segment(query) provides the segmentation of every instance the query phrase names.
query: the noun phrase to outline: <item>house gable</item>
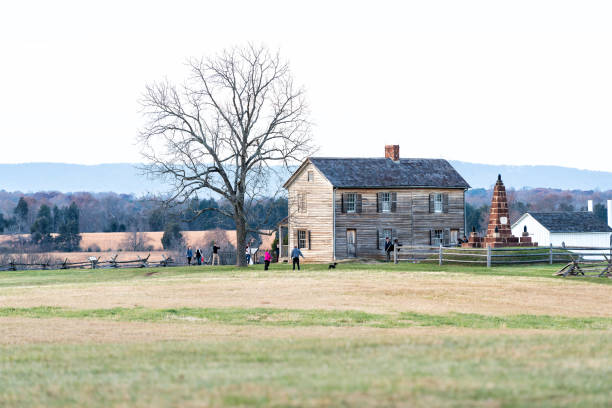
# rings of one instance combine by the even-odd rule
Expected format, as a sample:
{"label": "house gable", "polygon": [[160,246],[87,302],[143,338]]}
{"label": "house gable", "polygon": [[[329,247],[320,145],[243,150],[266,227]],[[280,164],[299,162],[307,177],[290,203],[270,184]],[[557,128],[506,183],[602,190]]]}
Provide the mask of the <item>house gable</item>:
{"label": "house gable", "polygon": [[325,175],[325,174],[320,171],[314,163],[313,164],[309,158],[302,163],[284,184],[282,188],[289,190],[292,184],[296,182],[296,180],[306,173],[308,171],[316,171],[319,177],[323,179],[332,187],[332,184],[329,179]]}

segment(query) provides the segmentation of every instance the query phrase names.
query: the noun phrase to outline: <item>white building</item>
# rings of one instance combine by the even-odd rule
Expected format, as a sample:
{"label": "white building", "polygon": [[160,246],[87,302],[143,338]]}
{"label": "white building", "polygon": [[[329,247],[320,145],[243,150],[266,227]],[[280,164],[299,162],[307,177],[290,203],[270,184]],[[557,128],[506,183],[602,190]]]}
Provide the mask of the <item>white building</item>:
{"label": "white building", "polygon": [[584,212],[529,212],[522,215],[512,226],[512,233],[516,236],[522,236],[525,226],[534,243],[537,242],[539,246],[547,246],[551,244],[555,246],[582,247],[610,247],[612,243],[612,200],[608,200],[608,224],[596,217],[592,211],[592,201],[589,201],[589,211]]}

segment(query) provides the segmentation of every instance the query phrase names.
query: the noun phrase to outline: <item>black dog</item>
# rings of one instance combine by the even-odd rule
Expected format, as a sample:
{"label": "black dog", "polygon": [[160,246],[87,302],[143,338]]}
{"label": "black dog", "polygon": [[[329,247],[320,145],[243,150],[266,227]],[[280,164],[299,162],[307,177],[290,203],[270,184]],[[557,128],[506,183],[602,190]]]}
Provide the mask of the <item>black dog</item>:
{"label": "black dog", "polygon": [[330,264],[329,263],[328,270],[331,269],[335,269],[337,264],[336,262],[332,264]]}

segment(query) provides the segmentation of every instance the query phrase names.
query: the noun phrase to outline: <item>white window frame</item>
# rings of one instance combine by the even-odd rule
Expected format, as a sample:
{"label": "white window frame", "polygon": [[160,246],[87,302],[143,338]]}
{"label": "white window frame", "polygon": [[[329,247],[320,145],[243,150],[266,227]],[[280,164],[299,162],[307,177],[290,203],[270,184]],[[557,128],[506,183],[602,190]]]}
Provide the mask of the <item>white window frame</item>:
{"label": "white window frame", "polygon": [[437,193],[435,194],[434,195],[434,213],[442,213],[444,204],[443,201],[443,194]]}
{"label": "white window frame", "polygon": [[346,196],[346,205],[345,203],[347,213],[355,213],[356,211],[356,204],[357,194],[355,193],[347,193]]}
{"label": "white window frame", "polygon": [[439,246],[443,244],[444,235],[444,231],[441,229],[435,229],[437,230],[433,230],[432,241],[432,245],[435,246]]}
{"label": "white window frame", "polygon": [[306,249],[307,247],[307,231],[305,230],[298,230],[298,240],[297,244],[299,249]]}
{"label": "white window frame", "polygon": [[309,182],[313,182],[314,180],[314,171],[308,171],[307,174],[307,181]]}
{"label": "white window frame", "polygon": [[392,209],[392,197],[390,192],[382,192],[381,195],[381,204],[380,202],[381,208],[381,212],[386,213],[390,213]]}

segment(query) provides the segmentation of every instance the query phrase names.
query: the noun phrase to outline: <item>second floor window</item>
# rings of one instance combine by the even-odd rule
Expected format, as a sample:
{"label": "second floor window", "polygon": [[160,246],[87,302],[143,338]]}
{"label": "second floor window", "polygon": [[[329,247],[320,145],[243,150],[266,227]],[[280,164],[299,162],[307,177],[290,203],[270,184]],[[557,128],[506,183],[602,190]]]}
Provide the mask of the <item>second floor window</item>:
{"label": "second floor window", "polygon": [[314,172],[312,171],[308,171],[307,176],[307,181],[310,182],[314,181]]}
{"label": "second floor window", "polygon": [[356,211],[356,194],[354,193],[350,193],[346,194],[346,212],[349,213],[355,213]]}
{"label": "second floor window", "polygon": [[381,203],[381,211],[385,213],[390,212],[391,212],[391,193],[385,192],[386,193],[381,193],[380,197]]}
{"label": "second floor window", "polygon": [[434,212],[437,213],[442,213],[443,211],[443,194],[434,194]]}
{"label": "second floor window", "polygon": [[307,211],[307,194],[305,193],[298,193],[298,212],[301,213],[306,213]]}

